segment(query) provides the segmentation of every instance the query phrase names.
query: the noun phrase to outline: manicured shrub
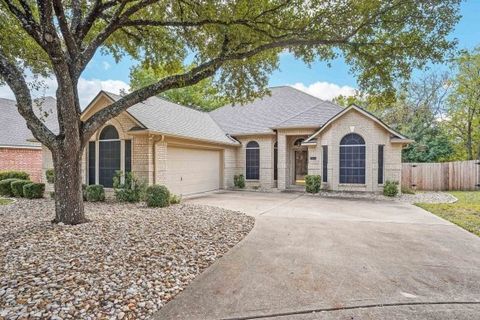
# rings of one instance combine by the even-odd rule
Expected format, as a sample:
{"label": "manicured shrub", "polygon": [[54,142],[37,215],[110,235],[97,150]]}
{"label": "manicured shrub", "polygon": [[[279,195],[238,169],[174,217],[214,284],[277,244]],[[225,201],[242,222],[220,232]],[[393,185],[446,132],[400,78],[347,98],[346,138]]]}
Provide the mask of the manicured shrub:
{"label": "manicured shrub", "polygon": [[55,181],[55,176],[54,169],[47,169],[45,173],[46,179],[48,183],[53,184]]}
{"label": "manicured shrub", "polygon": [[86,188],[86,195],[87,201],[91,202],[95,202],[104,201],[105,199],[105,193],[103,185],[88,185]]}
{"label": "manicured shrub", "polygon": [[148,207],[165,207],[169,205],[170,201],[170,193],[168,189],[164,186],[162,185],[150,185],[146,190],[146,202]]}
{"label": "manicured shrub", "polygon": [[175,195],[176,194],[171,194],[170,196],[169,203],[172,204],[179,204],[181,201],[181,196]]}
{"label": "manicured shrub", "polygon": [[305,176],[305,184],[306,192],[311,193],[317,193],[320,191],[321,185],[321,176],[319,175],[309,175]]}
{"label": "manicured shrub", "polygon": [[45,190],[45,184],[43,183],[28,183],[30,184],[25,184],[23,187],[23,194],[25,198],[31,199],[38,198],[42,198],[44,194]]}
{"label": "manicured shrub", "polygon": [[25,172],[21,171],[0,171],[0,180],[11,179],[13,178],[23,180],[29,180],[29,174]]}
{"label": "manicured shrub", "polygon": [[7,196],[13,196],[13,192],[11,187],[11,183],[15,181],[17,181],[20,179],[12,178],[7,178],[9,179],[0,180],[0,195]]}
{"label": "manicured shrub", "polygon": [[241,175],[235,175],[234,178],[234,186],[241,189],[245,188],[245,179],[243,174],[239,174]]}
{"label": "manicured shrub", "polygon": [[23,189],[24,185],[32,183],[32,181],[28,180],[17,180],[11,182],[11,188],[12,192],[15,197],[24,197]]}
{"label": "manicured shrub", "polygon": [[[145,184],[141,182],[135,177],[133,173],[128,172],[124,175],[121,171],[117,171],[113,179],[113,184],[114,192],[115,196],[118,201],[134,203],[140,201],[145,192]],[[123,184],[121,181],[123,176]]]}
{"label": "manicured shrub", "polygon": [[384,195],[389,197],[393,197],[397,195],[398,193],[398,182],[394,181],[391,181],[387,180],[384,185],[383,192]]}

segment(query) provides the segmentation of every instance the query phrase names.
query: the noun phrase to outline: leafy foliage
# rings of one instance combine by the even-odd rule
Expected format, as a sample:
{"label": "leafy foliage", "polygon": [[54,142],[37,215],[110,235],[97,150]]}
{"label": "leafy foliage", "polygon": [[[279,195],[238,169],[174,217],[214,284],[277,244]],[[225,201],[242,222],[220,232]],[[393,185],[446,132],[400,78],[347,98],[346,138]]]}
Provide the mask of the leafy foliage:
{"label": "leafy foliage", "polygon": [[[196,84],[191,86],[167,91],[161,94],[161,97],[171,101],[186,106],[190,106],[207,112],[227,104],[228,99],[219,92],[218,88],[214,86],[212,78],[208,78],[201,81]],[[143,64],[132,69],[130,73],[130,83],[132,90],[136,90],[151,84],[168,75],[168,73],[165,68],[155,67],[150,67]],[[183,67],[179,66],[176,72],[183,72],[186,70]]]}
{"label": "leafy foliage", "polygon": [[11,183],[11,189],[14,197],[24,197],[23,189],[24,185],[26,185],[32,183],[32,181],[28,180],[16,180]]}
{"label": "leafy foliage", "polygon": [[39,198],[43,198],[45,190],[45,184],[43,183],[28,183],[30,184],[25,184],[23,187],[23,194],[25,198],[32,199]]}
{"label": "leafy foliage", "polygon": [[241,189],[245,188],[245,178],[243,174],[238,174],[240,175],[234,175],[234,186]]}
{"label": "leafy foliage", "polygon": [[55,176],[54,169],[47,169],[45,173],[45,176],[48,183],[53,184],[55,181]]}
{"label": "leafy foliage", "polygon": [[152,185],[148,187],[147,186],[146,195],[146,203],[148,207],[165,207],[169,205],[170,203],[170,193],[168,189],[164,186],[162,185]]}
{"label": "leafy foliage", "polygon": [[387,180],[384,185],[383,190],[383,194],[388,197],[395,197],[398,193],[399,183],[396,181]]}
{"label": "leafy foliage", "polygon": [[5,196],[13,196],[13,191],[11,187],[11,183],[18,180],[19,179],[13,178],[10,178],[6,179],[0,180],[0,195]]}
{"label": "leafy foliage", "polygon": [[457,73],[455,77],[452,81],[452,92],[449,97],[446,126],[452,140],[456,142],[455,149],[458,158],[463,159],[471,160],[477,157],[480,159],[480,63],[480,46],[471,52],[463,52],[455,61],[455,66]]}
{"label": "leafy foliage", "polygon": [[321,176],[319,175],[307,175],[305,176],[305,180],[306,186],[305,184],[306,190],[306,192],[311,193],[317,193],[320,191],[321,185]]}
{"label": "leafy foliage", "polygon": [[29,174],[25,172],[21,171],[0,171],[0,180],[15,178],[15,179],[28,180],[29,178]]}
{"label": "leafy foliage", "polygon": [[101,202],[105,200],[105,193],[103,185],[88,185],[85,190],[86,196],[87,201],[92,202]]}
{"label": "leafy foliage", "polygon": [[113,179],[113,184],[114,192],[115,196],[118,201],[135,203],[133,202],[139,202],[144,194],[146,188],[145,183],[140,182],[131,171],[124,174],[120,171],[117,171]]}

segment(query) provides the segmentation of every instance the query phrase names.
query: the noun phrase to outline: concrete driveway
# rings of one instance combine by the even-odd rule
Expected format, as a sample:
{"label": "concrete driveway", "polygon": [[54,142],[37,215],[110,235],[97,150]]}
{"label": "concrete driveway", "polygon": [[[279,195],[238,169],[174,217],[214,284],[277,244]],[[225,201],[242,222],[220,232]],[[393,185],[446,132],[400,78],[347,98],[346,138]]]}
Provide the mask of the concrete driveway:
{"label": "concrete driveway", "polygon": [[224,192],[187,200],[192,203],[207,204],[242,211],[256,217],[256,225],[250,234],[226,255],[194,280],[190,286],[156,314],[154,319],[396,319],[480,319],[480,239],[450,223],[412,205],[389,202],[319,198],[307,195],[283,193]]}

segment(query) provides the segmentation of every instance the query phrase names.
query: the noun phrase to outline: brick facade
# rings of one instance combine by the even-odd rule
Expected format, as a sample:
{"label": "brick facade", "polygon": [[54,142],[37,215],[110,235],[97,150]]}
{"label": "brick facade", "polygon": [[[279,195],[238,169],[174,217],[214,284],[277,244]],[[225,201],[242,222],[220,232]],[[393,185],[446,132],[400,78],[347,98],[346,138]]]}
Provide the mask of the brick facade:
{"label": "brick facade", "polygon": [[0,171],[7,170],[11,170],[24,171],[30,174],[31,181],[42,181],[42,152],[40,148],[8,148],[0,147]]}

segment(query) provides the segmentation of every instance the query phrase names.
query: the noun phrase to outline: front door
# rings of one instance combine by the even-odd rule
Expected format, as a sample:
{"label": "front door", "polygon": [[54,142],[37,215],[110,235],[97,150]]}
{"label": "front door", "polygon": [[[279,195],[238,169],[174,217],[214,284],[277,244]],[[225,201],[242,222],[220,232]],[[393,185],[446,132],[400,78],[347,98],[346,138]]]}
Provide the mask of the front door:
{"label": "front door", "polygon": [[305,175],[307,175],[308,159],[308,151],[299,150],[295,152],[295,184],[304,184],[305,182]]}

